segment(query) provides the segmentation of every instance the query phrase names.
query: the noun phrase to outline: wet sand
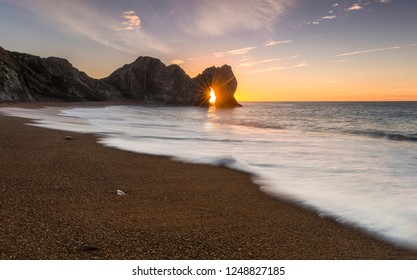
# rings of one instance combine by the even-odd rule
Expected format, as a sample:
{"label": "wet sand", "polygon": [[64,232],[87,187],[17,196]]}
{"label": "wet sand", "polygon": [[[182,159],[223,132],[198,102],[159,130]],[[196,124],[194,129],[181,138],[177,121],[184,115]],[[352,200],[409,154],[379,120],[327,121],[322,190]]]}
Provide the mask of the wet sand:
{"label": "wet sand", "polygon": [[[301,208],[283,200],[270,197],[259,191],[258,186],[252,183],[250,175],[225,168],[176,162],[166,158],[132,153],[104,147],[97,143],[94,135],[80,134],[51,130],[25,125],[30,120],[0,116],[0,206],[1,212],[0,251],[1,259],[341,259],[417,259],[417,251],[397,247],[375,239],[367,234],[328,219],[320,218],[317,213]],[[123,190],[127,195],[117,195],[117,190]],[[75,140],[64,140],[70,134]]]}

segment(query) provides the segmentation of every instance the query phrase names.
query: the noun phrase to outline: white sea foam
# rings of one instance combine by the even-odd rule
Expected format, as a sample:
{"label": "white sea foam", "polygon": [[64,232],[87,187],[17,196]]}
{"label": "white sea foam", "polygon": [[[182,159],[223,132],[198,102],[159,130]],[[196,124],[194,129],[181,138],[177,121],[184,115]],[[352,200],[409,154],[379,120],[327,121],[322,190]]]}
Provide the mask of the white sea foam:
{"label": "white sea foam", "polygon": [[[278,104],[245,104],[245,107],[232,110],[220,110],[185,107],[162,107],[112,106],[103,108],[41,109],[37,110],[19,109],[0,109],[6,114],[34,119],[36,125],[50,128],[81,132],[92,132],[101,135],[99,141],[104,145],[134,152],[168,156],[184,161],[226,166],[243,171],[252,173],[265,192],[294,200],[302,205],[316,209],[321,215],[333,217],[342,222],[357,226],[391,242],[417,248],[417,154],[416,143],[412,139],[416,125],[415,104],[310,104]],[[377,135],[402,135],[406,138],[379,137]]]}

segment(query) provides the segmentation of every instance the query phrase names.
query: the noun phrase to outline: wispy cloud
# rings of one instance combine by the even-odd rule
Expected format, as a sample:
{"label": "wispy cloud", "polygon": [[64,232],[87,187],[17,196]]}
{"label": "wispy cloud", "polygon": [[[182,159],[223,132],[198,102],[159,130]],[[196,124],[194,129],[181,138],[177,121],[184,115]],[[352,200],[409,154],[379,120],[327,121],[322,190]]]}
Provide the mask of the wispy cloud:
{"label": "wispy cloud", "polygon": [[227,51],[223,52],[217,52],[213,53],[213,56],[217,58],[219,58],[232,55],[241,55],[246,54],[252,50],[256,48],[257,47],[247,47],[243,48],[232,50]]}
{"label": "wispy cloud", "polygon": [[[334,10],[329,10],[327,15],[321,17],[311,21],[304,21],[304,24],[311,25],[318,25],[323,21],[327,21],[335,19],[337,16],[333,13],[335,13]],[[335,4],[333,4],[332,7],[335,8],[339,6],[339,4],[337,3]]]}
{"label": "wispy cloud", "polygon": [[299,57],[299,55],[295,55],[293,56],[281,58],[277,58],[267,59],[259,61],[245,62],[238,65],[236,66],[241,67],[250,67],[250,66],[273,62],[286,60],[291,59],[293,59]]}
{"label": "wispy cloud", "polygon": [[304,24],[311,25],[317,25],[321,24],[324,20],[333,20],[339,15],[343,13],[347,13],[357,11],[364,10],[364,7],[371,5],[375,3],[384,3],[386,4],[391,3],[391,0],[374,0],[373,2],[369,1],[365,2],[366,1],[360,1],[346,8],[343,8],[341,4],[337,3],[332,4],[330,10],[329,10],[327,15],[323,16],[320,18],[310,21],[304,21]]}
{"label": "wispy cloud", "polygon": [[278,41],[274,41],[270,39],[271,40],[266,41],[263,46],[273,46],[283,44],[287,44],[293,42],[293,40],[288,40]]}
{"label": "wispy cloud", "polygon": [[122,27],[119,29],[126,30],[132,30],[140,28],[141,21],[139,17],[135,13],[135,11],[127,11],[122,13],[122,18],[126,19],[124,20],[126,21],[122,22]]}
{"label": "wispy cloud", "polygon": [[207,57],[202,57],[204,56],[200,57],[197,57],[189,58],[186,60],[192,61],[196,61],[200,60],[207,59]]}
{"label": "wispy cloud", "polygon": [[175,64],[179,65],[184,63],[185,61],[181,59],[176,59],[174,60],[173,60],[169,63],[171,64]]}
{"label": "wispy cloud", "polygon": [[345,9],[345,11],[358,11],[363,9],[362,5],[361,7],[359,3],[357,3],[355,4],[350,7]]}
{"label": "wispy cloud", "polygon": [[[75,0],[71,1],[57,0],[56,1],[42,0],[33,1],[29,0],[22,0],[20,1],[10,1],[11,4],[16,5],[29,11],[35,14],[43,19],[51,26],[62,32],[69,33],[87,38],[98,43],[117,50],[136,55],[144,51],[148,51],[160,53],[169,53],[171,50],[168,45],[140,28],[141,26],[141,18],[133,11],[126,11],[121,14],[114,14],[111,10],[107,10],[103,7],[96,5],[89,1]],[[120,17],[125,20],[120,20]]]}
{"label": "wispy cloud", "polygon": [[357,55],[367,53],[375,52],[386,51],[399,49],[402,47],[398,46],[393,46],[395,47],[379,48],[375,49],[363,50],[351,52],[343,53],[334,56],[337,57],[342,57],[346,56]]}
{"label": "wispy cloud", "polygon": [[327,20],[325,19],[330,20],[334,19],[337,17],[334,15],[330,16],[323,16],[321,19]]}
{"label": "wispy cloud", "polygon": [[294,65],[286,66],[274,66],[261,69],[245,72],[248,73],[257,73],[268,72],[284,70],[289,69],[298,68],[308,66],[308,63],[305,61],[303,61],[299,63]]}
{"label": "wispy cloud", "polygon": [[[263,45],[252,46],[221,52],[216,52],[211,55],[216,58],[220,58],[228,56],[237,55],[245,55],[254,50],[263,47],[269,47],[283,44],[287,44],[293,42],[293,40],[289,40],[275,41],[270,39],[262,44]],[[248,57],[244,57],[244,59],[248,59]]]}
{"label": "wispy cloud", "polygon": [[197,36],[220,36],[232,32],[243,30],[250,30],[271,29],[275,23],[279,21],[281,17],[289,6],[293,5],[297,1],[293,0],[230,0],[226,1],[222,0],[212,0],[210,1],[200,1],[193,13],[194,17],[188,22],[184,26],[187,32]]}
{"label": "wispy cloud", "polygon": [[336,60],[330,62],[332,63],[344,63],[349,61],[350,60],[342,59],[340,60]]}

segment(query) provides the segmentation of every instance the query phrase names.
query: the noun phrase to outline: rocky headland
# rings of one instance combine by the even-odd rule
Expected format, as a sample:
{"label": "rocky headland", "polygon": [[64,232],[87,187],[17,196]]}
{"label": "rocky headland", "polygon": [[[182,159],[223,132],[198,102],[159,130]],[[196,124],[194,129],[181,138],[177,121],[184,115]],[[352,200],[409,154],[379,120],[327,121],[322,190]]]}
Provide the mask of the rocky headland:
{"label": "rocky headland", "polygon": [[65,59],[54,57],[43,58],[28,54],[8,51],[0,47],[0,102],[26,102],[49,101],[105,101],[128,100],[149,103],[176,105],[209,106],[210,88],[213,88],[216,95],[216,107],[226,108],[240,106],[234,96],[237,86],[237,81],[230,66],[226,65],[219,67],[210,67],[194,78],[189,77],[181,67],[177,65],[167,66],[158,59],[150,57],[140,57],[130,64],[125,65],[115,71],[108,77],[101,79],[94,79],[72,66],[70,62]]}

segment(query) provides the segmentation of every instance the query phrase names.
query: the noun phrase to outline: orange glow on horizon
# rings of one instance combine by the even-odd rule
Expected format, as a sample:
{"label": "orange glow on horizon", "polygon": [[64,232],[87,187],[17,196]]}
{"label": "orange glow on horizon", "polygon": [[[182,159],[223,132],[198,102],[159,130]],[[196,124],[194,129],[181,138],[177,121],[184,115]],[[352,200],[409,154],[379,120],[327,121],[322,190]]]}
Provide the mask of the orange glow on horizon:
{"label": "orange glow on horizon", "polygon": [[[331,102],[356,102],[364,102],[368,101],[372,102],[385,101],[417,101],[417,86],[411,85],[403,85],[392,82],[383,84],[373,82],[351,83],[342,81],[333,83],[328,83],[316,81],[308,81],[303,85],[297,85],[294,83],[287,84],[283,82],[275,85],[270,85],[260,84],[255,81],[251,81],[248,83],[245,79],[234,95],[238,102]],[[299,78],[302,81],[307,80]]]}
{"label": "orange glow on horizon", "polygon": [[[393,73],[384,73],[380,71],[366,71],[367,76],[362,75],[365,71],[348,72],[349,68],[341,67],[346,66],[356,69],[353,65],[343,64],[332,64],[332,74],[327,72],[313,65],[286,70],[256,73],[243,72],[246,68],[239,67],[237,63],[232,61],[215,61],[211,58],[195,61],[181,66],[190,77],[195,77],[209,65],[221,65],[225,63],[231,65],[238,81],[238,88],[234,95],[238,102],[333,102],[398,101],[417,101],[417,84],[414,80],[410,70],[401,75]],[[84,65],[77,66],[81,69],[86,70],[89,75],[95,78],[107,77],[112,69],[117,69],[117,65],[111,66],[103,70],[97,68],[89,69]],[[213,88],[207,89],[205,94],[209,104],[214,105],[216,99]],[[392,67],[386,69],[396,69]]]}

